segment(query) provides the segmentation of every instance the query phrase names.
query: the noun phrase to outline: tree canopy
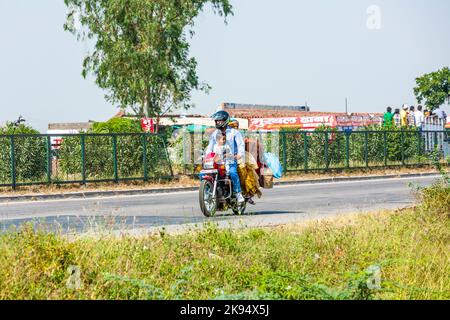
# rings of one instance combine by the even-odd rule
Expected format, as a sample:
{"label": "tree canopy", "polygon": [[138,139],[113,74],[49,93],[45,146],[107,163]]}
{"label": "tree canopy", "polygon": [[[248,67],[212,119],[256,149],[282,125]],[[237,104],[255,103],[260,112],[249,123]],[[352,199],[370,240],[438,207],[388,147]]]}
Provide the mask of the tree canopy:
{"label": "tree canopy", "polygon": [[137,115],[157,117],[176,108],[188,109],[192,106],[190,100],[192,90],[208,91],[209,86],[199,80],[197,73],[197,60],[189,55],[190,46],[188,41],[194,34],[193,30],[195,19],[209,3],[216,14],[226,18],[233,13],[229,0],[65,0],[68,12],[64,29],[76,35],[79,40],[90,40],[95,42],[94,50],[84,58],[82,75],[86,77],[90,72],[95,76],[97,85],[108,92],[106,99],[112,103],[119,103],[123,107],[131,107]]}
{"label": "tree canopy", "polygon": [[426,74],[416,79],[417,86],[414,88],[414,92],[419,103],[425,100],[425,104],[429,109],[434,110],[439,106],[445,103],[446,99],[449,99],[450,93],[450,70],[448,67],[444,67],[444,68],[438,71]]}

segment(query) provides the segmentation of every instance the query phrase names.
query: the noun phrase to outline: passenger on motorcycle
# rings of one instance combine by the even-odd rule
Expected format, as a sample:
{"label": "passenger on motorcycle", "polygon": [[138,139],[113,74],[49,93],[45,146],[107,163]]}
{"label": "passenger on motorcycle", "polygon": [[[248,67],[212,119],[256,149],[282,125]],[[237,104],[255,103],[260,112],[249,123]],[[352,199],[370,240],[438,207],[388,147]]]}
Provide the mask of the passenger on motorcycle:
{"label": "passenger on motorcycle", "polygon": [[226,142],[226,136],[225,136],[220,133],[216,135],[216,143],[213,149],[214,154],[215,152],[215,157],[214,161],[219,164],[225,165],[226,169],[226,171],[229,175],[229,166],[235,161],[230,147]]}
{"label": "passenger on motorcycle", "polygon": [[224,148],[229,149],[232,159],[226,159],[228,172],[233,184],[233,192],[238,202],[242,203],[246,201],[242,195],[240,181],[237,169],[237,160],[245,157],[245,146],[242,134],[237,130],[229,127],[230,117],[226,111],[218,111],[213,116],[217,130],[211,135],[209,144],[206,150],[206,154],[214,152],[215,147],[217,151],[217,143],[218,139],[224,139],[224,146],[221,150]]}

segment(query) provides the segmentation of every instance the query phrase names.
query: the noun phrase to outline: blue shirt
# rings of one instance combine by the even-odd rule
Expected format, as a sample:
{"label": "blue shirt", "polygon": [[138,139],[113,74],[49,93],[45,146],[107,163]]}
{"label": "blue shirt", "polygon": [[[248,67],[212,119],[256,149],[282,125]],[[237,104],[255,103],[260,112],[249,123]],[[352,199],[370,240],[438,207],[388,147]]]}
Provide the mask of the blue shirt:
{"label": "blue shirt", "polygon": [[[245,154],[245,145],[243,137],[239,130],[228,128],[226,130],[226,144],[230,147],[232,155],[240,155],[244,160]],[[206,149],[206,154],[213,152],[217,139],[217,134],[222,134],[221,130],[217,130],[211,135],[208,146]]]}

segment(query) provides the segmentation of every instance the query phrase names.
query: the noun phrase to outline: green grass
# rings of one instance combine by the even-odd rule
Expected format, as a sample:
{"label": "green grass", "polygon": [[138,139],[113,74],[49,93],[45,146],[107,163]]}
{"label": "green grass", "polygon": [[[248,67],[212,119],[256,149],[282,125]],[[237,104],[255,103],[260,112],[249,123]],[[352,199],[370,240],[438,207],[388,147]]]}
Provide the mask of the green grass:
{"label": "green grass", "polygon": [[[443,183],[421,191],[423,205],[413,209],[360,216],[348,216],[338,219],[312,223],[308,225],[287,226],[267,229],[233,230],[220,230],[213,224],[204,225],[203,230],[180,235],[161,234],[141,238],[123,237],[84,238],[69,240],[63,236],[34,231],[30,226],[0,235],[0,299],[450,299],[450,186]],[[375,280],[373,269],[381,270],[379,287],[369,285]],[[76,281],[78,275],[69,276],[70,266],[78,266],[80,273],[80,283]]]}

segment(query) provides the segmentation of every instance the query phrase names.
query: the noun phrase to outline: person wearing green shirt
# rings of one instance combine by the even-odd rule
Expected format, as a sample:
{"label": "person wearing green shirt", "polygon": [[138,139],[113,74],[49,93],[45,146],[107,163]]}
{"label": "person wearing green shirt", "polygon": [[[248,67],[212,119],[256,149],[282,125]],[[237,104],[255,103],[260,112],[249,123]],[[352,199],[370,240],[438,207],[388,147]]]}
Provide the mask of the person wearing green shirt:
{"label": "person wearing green shirt", "polygon": [[392,108],[390,107],[388,107],[386,113],[384,114],[383,125],[385,127],[392,127],[394,124],[394,115],[392,113]]}

